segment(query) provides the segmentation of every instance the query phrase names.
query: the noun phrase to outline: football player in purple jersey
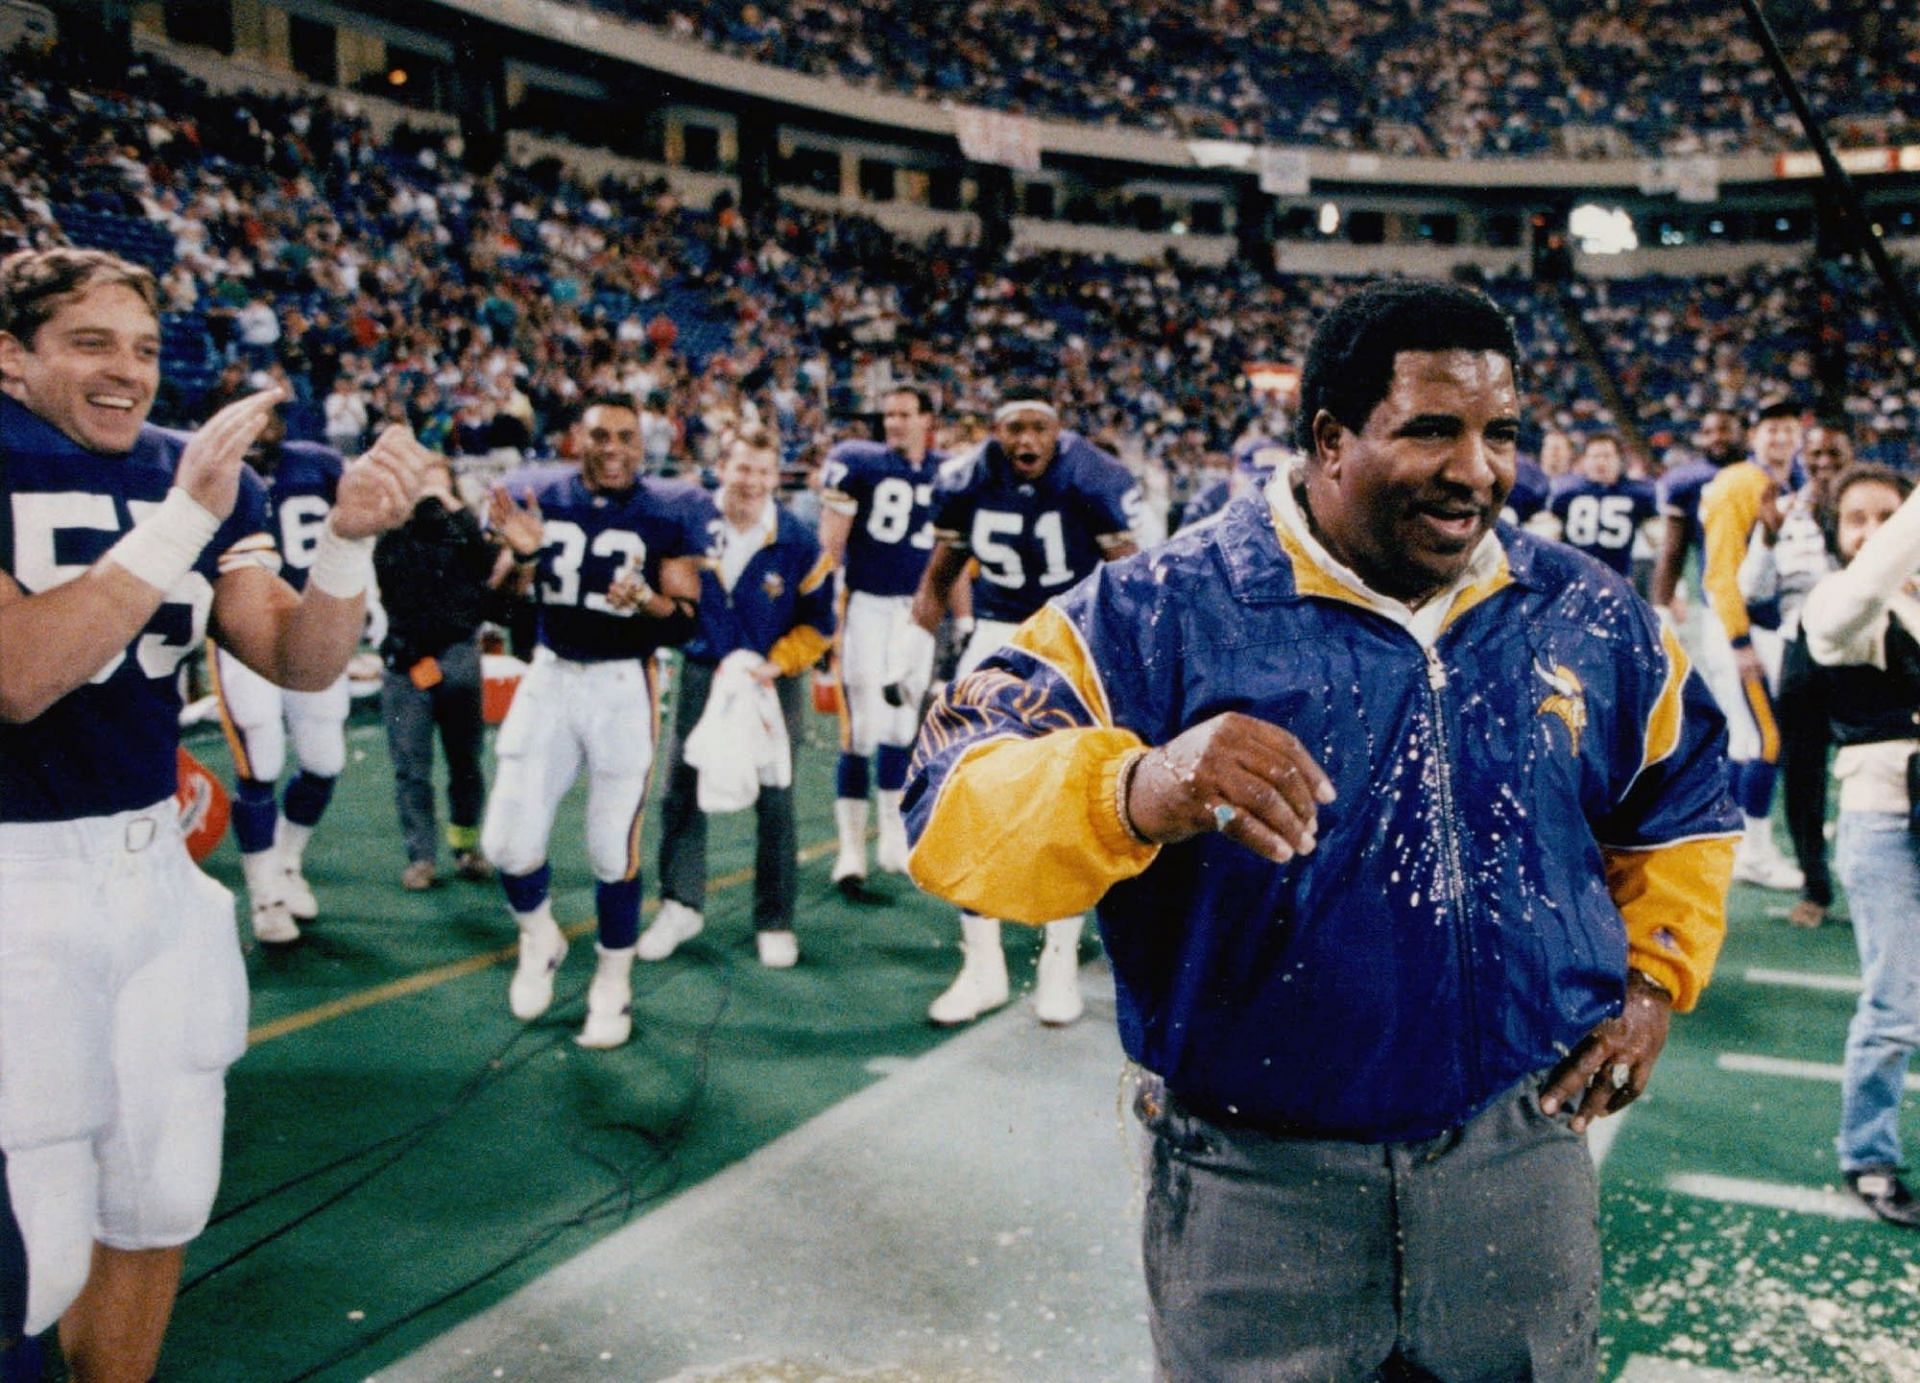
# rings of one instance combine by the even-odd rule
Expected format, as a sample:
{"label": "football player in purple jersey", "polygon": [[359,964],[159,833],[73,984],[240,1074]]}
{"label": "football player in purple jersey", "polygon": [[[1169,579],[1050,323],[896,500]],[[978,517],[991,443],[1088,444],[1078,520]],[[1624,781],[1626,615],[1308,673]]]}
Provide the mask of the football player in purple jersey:
{"label": "football player in purple jersey", "polygon": [[583,462],[577,474],[557,474],[519,498],[496,489],[489,512],[494,528],[530,572],[539,611],[535,653],[496,740],[497,774],[482,828],[482,852],[498,869],[519,933],[519,961],[509,989],[509,1009],[524,1022],[540,1017],[552,1003],[555,976],[569,946],[551,911],[548,844],[558,806],[583,769],[588,776],[587,851],[596,883],[598,962],[578,1043],[589,1048],[619,1047],[631,1036],[631,976],[640,917],[640,830],[657,734],[651,659],[660,648],[685,642],[694,633],[702,563],[713,540],[714,504],[693,485],[640,477],[639,419],[630,399],[615,395],[591,400],[575,426]]}
{"label": "football player in purple jersey", "polygon": [[[234,831],[240,853],[254,937],[265,944],[285,944],[299,938],[299,923],[315,920],[319,907],[302,869],[307,842],[331,799],[334,783],[346,764],[344,726],[352,704],[345,673],[320,692],[287,691],[260,677],[227,651],[214,646],[209,660],[222,723],[235,762]],[[284,419],[275,409],[247,459],[268,489],[268,528],[279,554],[281,574],[296,591],[303,588],[333,502],[345,460],[322,444],[286,440]],[[298,767],[278,806],[275,795],[290,740]]]}
{"label": "football player in purple jersey", "polygon": [[1730,409],[1714,408],[1702,415],[1695,439],[1698,456],[1668,471],[1660,480],[1657,489],[1658,512],[1666,519],[1664,535],[1653,578],[1651,604],[1683,620],[1685,611],[1678,603],[1688,553],[1704,545],[1699,514],[1701,494],[1723,469],[1739,462],[1746,456],[1744,423],[1740,416]]}
{"label": "football player in purple jersey", "polygon": [[27,1370],[34,1337],[58,1320],[66,1363],[74,1378],[148,1379],[154,1371],[187,1244],[204,1227],[218,1183],[226,1069],[246,1048],[247,991],[231,895],[192,865],[175,805],[180,663],[210,630],[241,661],[279,686],[318,691],[339,676],[361,635],[374,536],[406,519],[428,459],[406,429],[392,428],[343,473],[302,593],[277,576],[262,487],[243,462],[281,393],[270,389],[226,406],[191,437],[146,425],[160,383],[158,295],[150,272],[100,251],[23,251],[0,262],[0,986],[0,1365]]}
{"label": "football player in purple jersey", "polygon": [[1641,529],[1656,514],[1656,503],[1652,485],[1626,477],[1619,437],[1604,431],[1587,437],[1582,446],[1576,469],[1557,479],[1549,496],[1548,511],[1558,525],[1558,540],[1600,560],[1623,576],[1631,575],[1633,542]]}
{"label": "football player in purple jersey", "polygon": [[[1101,564],[1133,553],[1141,494],[1126,466],[1062,426],[1048,385],[1042,383],[1006,389],[988,442],[942,467],[933,504],[934,549],[894,648],[891,680],[915,706],[930,677],[934,630],[967,563],[979,563],[972,593],[976,623],[955,675],[961,678],[1007,641],[1022,622]],[[1009,986],[998,919],[962,913],[964,965],[957,979],[930,1005],[929,1019],[943,1025],[966,1023],[1009,1000]],[[1035,986],[1035,1014],[1049,1026],[1073,1023],[1084,1011],[1078,984],[1078,942],[1084,918],[1076,916],[1047,923]]]}
{"label": "football player in purple jersey", "polygon": [[835,812],[840,847],[830,877],[841,889],[856,893],[867,876],[866,840],[870,759],[877,758],[878,836],[874,862],[884,872],[905,873],[907,844],[900,803],[920,706],[891,704],[885,697],[888,655],[897,628],[908,620],[912,599],[934,545],[931,517],[935,477],[946,456],[930,448],[935,415],[930,393],[916,386],[900,386],[883,399],[884,443],[849,441],[834,446],[824,464],[820,541],[825,552],[841,566],[843,603],[838,649],[842,751],[838,766]]}

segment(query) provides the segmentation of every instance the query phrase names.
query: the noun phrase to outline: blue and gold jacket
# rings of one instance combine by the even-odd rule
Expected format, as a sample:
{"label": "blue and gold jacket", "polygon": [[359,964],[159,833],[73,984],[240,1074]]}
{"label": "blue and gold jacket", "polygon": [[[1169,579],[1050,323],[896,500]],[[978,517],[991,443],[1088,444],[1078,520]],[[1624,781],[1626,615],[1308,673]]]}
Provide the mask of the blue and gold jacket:
{"label": "blue and gold jacket", "polygon": [[763,546],[752,555],[731,591],[724,586],[719,570],[720,518],[711,522],[713,549],[702,570],[697,634],[684,651],[690,661],[715,665],[736,650],[747,649],[767,657],[786,676],[798,675],[830,648],[836,623],[832,582],[833,561],[823,553],[816,535],[784,507],[774,505],[774,524]]}
{"label": "blue and gold jacket", "polygon": [[[1126,1051],[1194,1112],[1283,1134],[1377,1142],[1423,1139],[1459,1126],[1517,1082],[1552,1065],[1622,1004],[1629,965],[1668,988],[1681,1011],[1693,1006],[1719,952],[1738,815],[1728,799],[1723,722],[1676,640],[1616,574],[1579,553],[1502,526],[1445,610],[1428,645],[1317,549],[1290,497],[1273,489],[1149,552],[1104,567],[1026,622],[1004,650],[946,692],[923,727],[905,800],[916,883],[980,914],[1038,923],[1096,905],[1117,982],[1119,1027]],[[1164,848],[1137,843],[1118,814],[1115,779],[1125,755],[1233,710],[1288,728],[1335,782],[1339,800],[1320,808],[1315,852],[1280,866],[1215,833]]]}

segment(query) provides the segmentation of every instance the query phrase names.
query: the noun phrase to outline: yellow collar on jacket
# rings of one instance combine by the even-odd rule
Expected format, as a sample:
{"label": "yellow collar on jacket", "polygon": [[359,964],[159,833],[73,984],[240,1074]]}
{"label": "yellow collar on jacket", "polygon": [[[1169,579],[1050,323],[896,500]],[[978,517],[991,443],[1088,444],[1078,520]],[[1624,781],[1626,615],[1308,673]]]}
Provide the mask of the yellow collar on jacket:
{"label": "yellow collar on jacket", "polygon": [[1464,572],[1455,582],[1416,609],[1372,589],[1359,575],[1333,557],[1313,533],[1294,489],[1298,469],[1277,471],[1265,492],[1275,531],[1292,564],[1296,589],[1302,596],[1316,596],[1341,601],[1380,614],[1407,629],[1423,647],[1431,647],[1441,632],[1478,604],[1512,582],[1506,552],[1496,533],[1490,531],[1476,548]]}

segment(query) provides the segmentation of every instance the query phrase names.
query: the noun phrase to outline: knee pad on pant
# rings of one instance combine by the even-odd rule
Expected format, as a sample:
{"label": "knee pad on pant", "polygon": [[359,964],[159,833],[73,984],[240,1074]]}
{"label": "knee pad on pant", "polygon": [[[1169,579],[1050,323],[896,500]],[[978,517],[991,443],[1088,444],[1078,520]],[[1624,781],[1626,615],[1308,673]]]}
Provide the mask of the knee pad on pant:
{"label": "knee pad on pant", "polygon": [[591,871],[599,883],[617,883],[637,878],[640,867],[640,833],[644,811],[646,778],[643,773],[638,779],[608,785],[598,781],[588,807],[587,844]]}
{"label": "knee pad on pant", "polygon": [[530,829],[519,814],[504,810],[496,811],[490,801],[480,840],[481,853],[502,873],[516,875],[531,875],[546,863],[547,843],[542,834]]}
{"label": "knee pad on pant", "polygon": [[91,1264],[98,1190],[98,1171],[89,1137],[7,1152],[5,1161],[9,1203],[27,1253],[27,1286],[24,1334],[38,1334],[52,1327],[85,1287]]}
{"label": "knee pad on pant", "polygon": [[290,717],[290,727],[296,761],[301,769],[317,778],[330,780],[339,776],[344,770],[346,763],[344,719],[328,715],[313,715],[303,713]]}
{"label": "knee pad on pant", "polygon": [[197,1237],[206,1226],[218,1188],[224,1118],[224,1071],[182,1070],[172,1080],[166,1117],[151,1146],[134,1154],[139,1163],[122,1166],[110,1150],[103,1155],[100,1176],[99,1240],[110,1247],[126,1250],[171,1248]]}

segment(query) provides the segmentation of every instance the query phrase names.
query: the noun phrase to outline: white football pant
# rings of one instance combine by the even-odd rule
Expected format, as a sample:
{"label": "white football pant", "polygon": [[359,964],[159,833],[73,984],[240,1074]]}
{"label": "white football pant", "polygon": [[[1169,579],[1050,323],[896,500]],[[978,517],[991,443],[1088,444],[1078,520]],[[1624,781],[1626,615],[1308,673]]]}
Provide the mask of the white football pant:
{"label": "white football pant", "polygon": [[532,873],[545,863],[556,810],[584,767],[589,781],[586,830],[590,866],[597,881],[616,882],[636,877],[640,864],[639,841],[656,731],[652,686],[642,661],[634,659],[587,663],[564,660],[542,646],[521,679],[496,742],[497,771],[482,830],[482,852],[498,869],[517,876]]}
{"label": "white football pant", "polygon": [[248,994],[232,895],[191,863],[172,799],[150,808],[72,822],[0,824],[0,1149],[5,1152],[8,1196],[29,1257],[26,1332],[40,1333],[59,1319],[86,1283],[94,1241],[125,1250],[174,1247],[196,1237],[205,1225],[218,1187],[224,1115],[224,1070],[246,1050]]}

